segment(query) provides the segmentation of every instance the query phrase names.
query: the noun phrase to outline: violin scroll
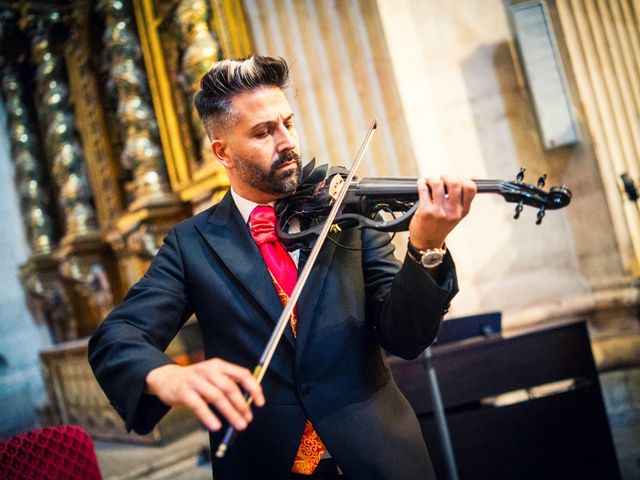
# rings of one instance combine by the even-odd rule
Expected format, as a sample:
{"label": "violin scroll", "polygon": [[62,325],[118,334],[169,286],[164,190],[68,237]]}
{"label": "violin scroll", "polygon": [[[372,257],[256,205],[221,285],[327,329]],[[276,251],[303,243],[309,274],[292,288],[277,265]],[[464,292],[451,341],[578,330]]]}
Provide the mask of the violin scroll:
{"label": "violin scroll", "polygon": [[562,185],[558,186],[554,186],[546,193],[543,189],[547,179],[547,174],[543,173],[538,179],[537,186],[535,186],[523,183],[524,177],[524,168],[521,168],[514,182],[486,180],[474,180],[478,185],[478,193],[496,193],[502,195],[507,202],[517,203],[514,218],[518,219],[525,205],[538,208],[536,224],[541,224],[547,210],[553,210],[563,208],[569,204],[571,199],[572,195],[569,189]]}

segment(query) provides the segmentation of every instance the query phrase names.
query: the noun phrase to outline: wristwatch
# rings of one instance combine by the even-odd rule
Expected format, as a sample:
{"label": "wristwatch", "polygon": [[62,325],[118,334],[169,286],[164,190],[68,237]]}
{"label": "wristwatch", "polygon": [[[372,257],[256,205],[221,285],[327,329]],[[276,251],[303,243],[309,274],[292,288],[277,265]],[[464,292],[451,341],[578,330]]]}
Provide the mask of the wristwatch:
{"label": "wristwatch", "polygon": [[446,252],[446,247],[442,248],[435,248],[424,250],[424,251],[416,249],[409,240],[407,251],[411,258],[420,264],[425,268],[434,268],[442,263]]}

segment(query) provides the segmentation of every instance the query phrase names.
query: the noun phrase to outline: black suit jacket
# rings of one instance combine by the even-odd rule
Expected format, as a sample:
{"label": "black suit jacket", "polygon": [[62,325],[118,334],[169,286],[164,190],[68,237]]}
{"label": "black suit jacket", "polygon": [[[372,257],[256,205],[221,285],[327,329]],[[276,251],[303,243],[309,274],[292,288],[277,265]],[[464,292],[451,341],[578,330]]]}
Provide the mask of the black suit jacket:
{"label": "black suit jacket", "polygon": [[[339,234],[339,241],[352,247],[364,247],[363,251],[346,250],[329,241],[324,245],[298,303],[298,333],[296,339],[288,327],[263,381],[266,406],[254,409],[254,419],[246,431],[240,432],[225,458],[214,462],[215,479],[287,479],[306,420],[310,419],[325,444],[347,476],[356,480],[376,479],[411,480],[433,477],[433,471],[416,417],[391,377],[382,348],[406,358],[416,358],[435,338],[442,316],[457,288],[453,262],[447,254],[436,283],[418,264],[408,258],[402,266],[394,257],[392,245],[366,250],[386,242],[387,235],[375,231],[350,229]],[[216,357],[253,369],[283,308],[259,251],[229,193],[219,204],[171,229],[144,277],[132,287],[125,300],[111,312],[94,334],[89,345],[89,357],[97,379],[128,427],[142,434],[150,431],[169,408],[155,397],[144,394],[146,374],[151,370],[172,361],[162,353],[186,320],[195,312],[202,332],[206,359]],[[216,447],[224,430],[211,435],[212,447]]]}

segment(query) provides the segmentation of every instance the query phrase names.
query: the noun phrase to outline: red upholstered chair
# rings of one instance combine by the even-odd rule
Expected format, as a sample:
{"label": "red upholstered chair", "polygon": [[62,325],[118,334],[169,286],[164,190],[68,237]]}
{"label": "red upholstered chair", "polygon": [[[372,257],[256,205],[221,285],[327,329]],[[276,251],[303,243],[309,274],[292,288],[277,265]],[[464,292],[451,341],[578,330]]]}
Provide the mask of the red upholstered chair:
{"label": "red upholstered chair", "polygon": [[92,440],[84,430],[77,426],[63,425],[43,428],[21,434],[6,440],[0,444],[0,480],[31,480],[35,479],[50,480],[102,480]]}

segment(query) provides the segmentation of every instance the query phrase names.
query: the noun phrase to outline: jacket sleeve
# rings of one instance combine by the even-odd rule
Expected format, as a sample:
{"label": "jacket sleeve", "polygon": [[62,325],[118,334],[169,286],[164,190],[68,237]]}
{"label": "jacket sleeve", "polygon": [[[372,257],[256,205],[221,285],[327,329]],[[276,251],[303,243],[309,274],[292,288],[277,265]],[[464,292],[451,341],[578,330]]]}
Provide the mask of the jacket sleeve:
{"label": "jacket sleeve", "polygon": [[372,320],[378,343],[388,352],[406,359],[414,359],[434,341],[444,315],[447,311],[451,300],[458,291],[455,267],[451,254],[447,253],[435,276],[431,276],[422,266],[407,256],[402,264],[395,258],[393,245],[389,244],[385,247],[369,249],[373,246],[383,244],[388,238],[388,234],[365,229],[362,236],[363,252],[363,267],[367,297],[367,317]]}
{"label": "jacket sleeve", "polygon": [[124,420],[128,431],[132,429],[141,434],[147,434],[170,409],[156,397],[145,393],[147,373],[158,367],[173,362],[163,352],[192,313],[185,289],[183,263],[175,229],[170,229],[161,248],[142,279],[131,288],[123,302],[112,310],[89,340],[89,361],[99,383],[114,407]]}

